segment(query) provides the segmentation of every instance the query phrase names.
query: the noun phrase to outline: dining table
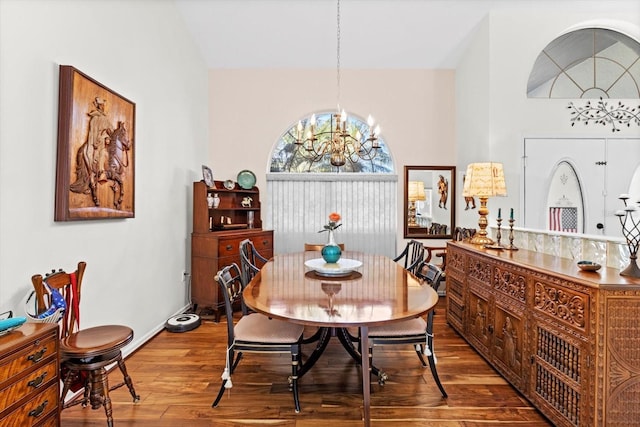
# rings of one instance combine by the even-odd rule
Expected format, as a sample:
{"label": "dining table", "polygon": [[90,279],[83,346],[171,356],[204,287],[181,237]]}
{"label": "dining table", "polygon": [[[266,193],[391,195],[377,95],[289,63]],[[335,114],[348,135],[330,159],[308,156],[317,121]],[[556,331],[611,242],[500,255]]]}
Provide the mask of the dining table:
{"label": "dining table", "polygon": [[[370,395],[370,363],[368,355],[369,343],[369,328],[422,316],[434,308],[438,300],[437,292],[427,283],[419,279],[387,256],[353,251],[344,251],[337,264],[326,264],[318,251],[308,251],[276,255],[265,264],[243,291],[244,303],[251,309],[269,317],[304,325],[318,327],[316,347],[300,368],[299,377],[303,376],[319,358],[331,336],[336,334],[352,357],[361,365],[363,402],[362,418],[366,427],[370,426],[371,420]],[[347,332],[348,328],[359,328],[359,345],[366,357],[363,357],[352,343],[356,338]],[[374,366],[371,372],[380,374]]]}

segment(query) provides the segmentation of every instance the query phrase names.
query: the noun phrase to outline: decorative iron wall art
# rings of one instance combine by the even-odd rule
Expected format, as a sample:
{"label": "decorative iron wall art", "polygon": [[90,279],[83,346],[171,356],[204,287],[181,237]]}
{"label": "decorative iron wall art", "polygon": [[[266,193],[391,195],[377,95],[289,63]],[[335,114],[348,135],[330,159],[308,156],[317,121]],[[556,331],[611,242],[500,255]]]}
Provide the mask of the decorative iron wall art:
{"label": "decorative iron wall art", "polygon": [[571,101],[567,108],[571,110],[571,127],[580,122],[586,125],[591,122],[605,126],[612,125],[612,132],[619,132],[621,126],[625,126],[629,127],[633,123],[640,126],[640,105],[636,107],[625,105],[618,101],[617,105],[603,100],[601,97],[598,101],[593,103],[589,99],[584,106],[577,106]]}
{"label": "decorative iron wall art", "polygon": [[55,211],[54,221],[60,221],[134,217],[135,173],[134,151],[135,119],[135,104],[71,66],[61,65],[59,81],[59,109]]}

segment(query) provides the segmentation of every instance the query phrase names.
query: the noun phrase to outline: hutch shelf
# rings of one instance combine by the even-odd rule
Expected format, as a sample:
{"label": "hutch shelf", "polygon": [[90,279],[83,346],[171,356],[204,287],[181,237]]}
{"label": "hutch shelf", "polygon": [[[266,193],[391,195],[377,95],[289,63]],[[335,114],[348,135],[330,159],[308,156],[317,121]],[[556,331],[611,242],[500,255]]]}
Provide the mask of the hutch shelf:
{"label": "hutch shelf", "polygon": [[[242,240],[251,239],[259,253],[267,258],[273,257],[273,230],[262,230],[260,197],[259,188],[241,189],[236,182],[233,188],[225,188],[223,181],[214,181],[214,187],[209,188],[203,181],[193,182],[193,231],[191,237],[191,297],[194,308],[204,314],[213,313],[217,323],[224,308],[224,299],[214,278],[217,271],[232,263],[240,264],[239,245]],[[220,200],[217,208],[208,207],[207,196],[216,194]]]}

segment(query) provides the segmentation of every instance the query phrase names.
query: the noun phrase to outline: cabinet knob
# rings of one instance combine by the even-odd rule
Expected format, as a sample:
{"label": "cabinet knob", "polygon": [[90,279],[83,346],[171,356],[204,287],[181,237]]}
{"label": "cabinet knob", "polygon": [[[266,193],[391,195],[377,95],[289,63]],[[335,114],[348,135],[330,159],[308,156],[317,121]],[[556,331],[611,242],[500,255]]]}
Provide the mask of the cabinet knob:
{"label": "cabinet knob", "polygon": [[493,334],[494,330],[494,329],[493,325],[488,325],[487,330],[488,328],[489,333]]}
{"label": "cabinet knob", "polygon": [[230,250],[228,251],[232,250],[233,246],[229,244],[229,245],[226,246],[226,250]]}
{"label": "cabinet knob", "polygon": [[269,241],[265,239],[264,241],[263,239],[263,246],[267,246],[269,242]]}

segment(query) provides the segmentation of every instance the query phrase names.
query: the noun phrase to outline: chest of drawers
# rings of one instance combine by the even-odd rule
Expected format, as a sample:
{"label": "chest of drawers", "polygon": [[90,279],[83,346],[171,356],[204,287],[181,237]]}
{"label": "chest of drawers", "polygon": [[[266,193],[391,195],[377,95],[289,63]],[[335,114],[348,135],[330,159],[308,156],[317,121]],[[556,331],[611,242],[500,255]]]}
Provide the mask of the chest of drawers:
{"label": "chest of drawers", "polygon": [[59,394],[59,344],[57,324],[25,323],[20,328],[0,337],[0,427],[14,427],[35,426],[39,427],[60,426]]}

